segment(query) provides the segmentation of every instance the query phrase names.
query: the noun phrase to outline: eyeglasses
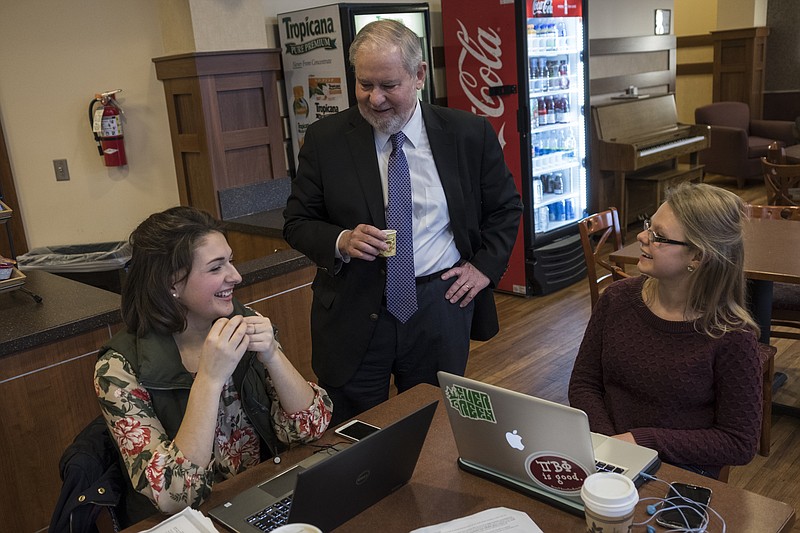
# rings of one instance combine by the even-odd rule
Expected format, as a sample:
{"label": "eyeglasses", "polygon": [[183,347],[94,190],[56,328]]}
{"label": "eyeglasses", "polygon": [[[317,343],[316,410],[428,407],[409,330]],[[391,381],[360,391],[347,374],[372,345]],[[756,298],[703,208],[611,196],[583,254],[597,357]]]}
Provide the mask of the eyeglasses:
{"label": "eyeglasses", "polygon": [[648,232],[649,243],[659,243],[679,245],[686,246],[690,246],[690,244],[686,242],[669,239],[658,235],[655,231],[651,230],[651,223],[649,218],[643,221],[643,225],[644,231]]}

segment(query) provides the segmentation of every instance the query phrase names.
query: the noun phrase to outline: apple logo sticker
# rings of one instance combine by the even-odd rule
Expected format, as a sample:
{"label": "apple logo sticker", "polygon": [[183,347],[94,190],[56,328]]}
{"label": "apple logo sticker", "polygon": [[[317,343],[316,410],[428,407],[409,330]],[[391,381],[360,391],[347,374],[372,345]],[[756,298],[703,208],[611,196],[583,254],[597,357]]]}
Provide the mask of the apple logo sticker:
{"label": "apple logo sticker", "polygon": [[525,446],[522,442],[522,437],[518,433],[516,429],[510,432],[506,432],[505,436],[508,443],[511,447],[520,450],[524,450]]}

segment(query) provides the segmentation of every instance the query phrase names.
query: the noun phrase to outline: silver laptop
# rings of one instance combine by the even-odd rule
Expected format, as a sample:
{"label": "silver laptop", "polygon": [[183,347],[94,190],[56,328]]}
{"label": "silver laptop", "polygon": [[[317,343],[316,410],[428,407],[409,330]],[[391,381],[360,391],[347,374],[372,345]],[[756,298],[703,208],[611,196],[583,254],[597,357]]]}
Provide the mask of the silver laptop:
{"label": "silver laptop", "polygon": [[580,490],[585,478],[598,471],[615,471],[628,477],[639,485],[644,481],[639,474],[653,472],[660,466],[657,451],[591,432],[586,414],[581,410],[448,373],[438,372],[438,378],[444,395],[446,408],[459,453],[459,466],[465,470],[519,490],[576,514],[583,512]]}
{"label": "silver laptop", "polygon": [[299,463],[290,469],[266,481],[241,493],[233,499],[211,510],[209,515],[227,527],[239,533],[270,531],[285,523],[310,523],[327,532],[337,527],[407,483],[414,471],[438,402],[435,401],[394,423],[341,450],[320,452]]}

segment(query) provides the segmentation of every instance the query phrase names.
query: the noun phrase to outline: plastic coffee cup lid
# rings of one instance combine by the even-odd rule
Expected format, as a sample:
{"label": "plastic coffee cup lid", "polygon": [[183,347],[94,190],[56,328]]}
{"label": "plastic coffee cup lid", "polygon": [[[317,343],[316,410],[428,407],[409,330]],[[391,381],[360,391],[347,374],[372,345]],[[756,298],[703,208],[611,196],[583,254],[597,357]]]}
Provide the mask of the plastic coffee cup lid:
{"label": "plastic coffee cup lid", "polygon": [[620,474],[612,473],[595,473],[586,478],[581,490],[581,497],[587,507],[606,516],[625,516],[639,502],[639,495],[633,482],[628,478]]}
{"label": "plastic coffee cup lid", "polygon": [[293,523],[284,525],[272,530],[273,533],[322,533],[320,529],[310,524],[302,523]]}

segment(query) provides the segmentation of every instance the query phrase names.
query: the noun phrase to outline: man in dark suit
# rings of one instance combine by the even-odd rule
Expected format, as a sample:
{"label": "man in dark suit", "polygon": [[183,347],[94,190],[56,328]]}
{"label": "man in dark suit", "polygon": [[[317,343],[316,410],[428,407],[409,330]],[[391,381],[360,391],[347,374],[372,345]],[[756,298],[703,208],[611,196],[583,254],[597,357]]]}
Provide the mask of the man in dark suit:
{"label": "man in dark suit", "polygon": [[[391,376],[399,392],[423,382],[435,384],[438,369],[464,374],[471,339],[487,340],[499,330],[492,289],[504,273],[517,235],[522,205],[495,133],[487,121],[470,113],[420,103],[416,92],[423,87],[427,71],[417,35],[398,22],[386,20],[368,24],[358,35],[350,48],[350,61],[355,69],[357,106],[314,123],[307,130],[285,215],[284,235],[288,243],[314,261],[320,267],[312,286],[314,294],[311,314],[313,370],[334,401],[334,425],[388,399]],[[393,279],[402,279],[398,264],[410,257],[410,301],[406,313],[394,309]],[[405,168],[406,184],[410,176],[409,217],[398,218],[396,170],[389,169]],[[401,226],[410,221],[406,230],[398,229],[396,257],[381,257],[388,248],[385,230]]]}

